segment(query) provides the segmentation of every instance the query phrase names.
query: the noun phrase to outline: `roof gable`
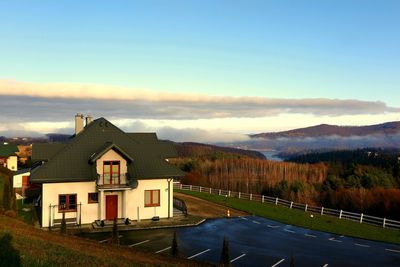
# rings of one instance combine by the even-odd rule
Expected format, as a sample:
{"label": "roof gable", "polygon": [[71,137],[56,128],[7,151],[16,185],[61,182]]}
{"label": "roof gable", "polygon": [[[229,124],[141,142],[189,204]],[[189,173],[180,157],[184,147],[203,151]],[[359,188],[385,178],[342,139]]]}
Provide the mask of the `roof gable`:
{"label": "roof gable", "polygon": [[127,153],[119,147],[113,143],[110,142],[106,142],[102,148],[97,152],[93,153],[89,159],[91,163],[94,163],[105,154],[110,150],[114,150],[126,159],[131,162],[133,161],[132,157]]}

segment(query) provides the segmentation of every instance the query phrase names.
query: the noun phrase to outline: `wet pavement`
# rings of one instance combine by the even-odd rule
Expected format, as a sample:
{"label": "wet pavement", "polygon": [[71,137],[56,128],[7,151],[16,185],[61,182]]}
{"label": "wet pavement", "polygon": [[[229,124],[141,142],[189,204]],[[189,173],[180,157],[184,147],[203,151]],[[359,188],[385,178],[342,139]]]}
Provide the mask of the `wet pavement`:
{"label": "wet pavement", "polygon": [[[296,267],[303,266],[322,266],[326,267],[337,266],[400,266],[400,246],[387,243],[377,242],[332,234],[283,224],[278,222],[255,216],[233,218],[211,219],[198,226],[182,228],[121,232],[121,245],[130,246],[157,253],[169,253],[173,232],[177,232],[178,246],[181,255],[191,259],[213,263],[218,263],[221,255],[223,237],[229,238],[230,256],[233,266],[267,266],[282,267],[289,266],[292,257]],[[108,237],[104,234],[94,234],[85,237],[93,238],[101,242]]]}

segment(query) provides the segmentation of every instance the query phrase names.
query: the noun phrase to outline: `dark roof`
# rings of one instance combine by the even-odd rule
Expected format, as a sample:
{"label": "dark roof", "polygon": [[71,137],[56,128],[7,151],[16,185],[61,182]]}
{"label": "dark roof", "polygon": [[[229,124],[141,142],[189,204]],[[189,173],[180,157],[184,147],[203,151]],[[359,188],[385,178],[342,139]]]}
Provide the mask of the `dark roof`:
{"label": "dark roof", "polygon": [[20,151],[19,150],[17,145],[11,144],[0,144],[0,157],[3,157],[16,156],[16,152]]}
{"label": "dark roof", "polygon": [[26,169],[22,169],[15,171],[14,175],[17,175],[30,172],[30,168],[24,168]]}
{"label": "dark roof", "polygon": [[[40,146],[34,145],[32,149],[32,159],[38,159],[42,160],[47,157],[47,162],[32,171],[30,180],[33,182],[56,182],[79,181],[91,181],[97,179],[96,165],[90,160],[111,149],[114,149],[124,157],[128,159],[128,174],[130,178],[137,179],[147,179],[177,177],[185,175],[181,170],[165,161],[166,158],[176,156],[176,152],[173,145],[158,141],[157,136],[153,133],[127,134],[115,126],[104,118],[99,118],[91,123],[81,132],[73,138],[66,144],[46,144],[49,146]],[[57,147],[49,148],[54,145]],[[36,154],[38,150],[39,155]]]}
{"label": "dark roof", "polygon": [[32,144],[32,162],[43,161],[47,161],[51,159],[56,153],[60,151],[66,147],[66,144],[62,143],[40,143],[36,144]]}

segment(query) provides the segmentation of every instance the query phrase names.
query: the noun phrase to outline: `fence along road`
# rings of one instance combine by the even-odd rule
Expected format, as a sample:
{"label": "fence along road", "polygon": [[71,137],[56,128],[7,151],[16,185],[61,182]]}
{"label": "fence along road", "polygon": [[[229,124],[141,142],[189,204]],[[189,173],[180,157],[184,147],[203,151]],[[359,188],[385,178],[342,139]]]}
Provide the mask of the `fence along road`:
{"label": "fence along road", "polygon": [[314,206],[310,206],[307,204],[299,203],[295,203],[295,202],[268,196],[255,194],[251,194],[220,189],[215,189],[207,187],[198,186],[192,185],[186,185],[178,183],[174,183],[174,189],[178,189],[211,194],[230,197],[235,198],[277,205],[285,206],[291,209],[295,209],[317,213],[321,215],[328,215],[348,220],[356,221],[360,223],[365,223],[383,227],[384,228],[390,228],[400,230],[400,221],[392,220],[368,215],[361,213],[356,213],[340,210],[326,208],[322,207]]}

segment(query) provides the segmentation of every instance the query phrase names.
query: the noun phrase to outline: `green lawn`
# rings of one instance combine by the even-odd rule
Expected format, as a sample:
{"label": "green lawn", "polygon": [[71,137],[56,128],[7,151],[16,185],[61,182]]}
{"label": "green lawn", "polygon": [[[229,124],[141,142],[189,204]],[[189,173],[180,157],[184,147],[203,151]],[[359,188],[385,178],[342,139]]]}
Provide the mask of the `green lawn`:
{"label": "green lawn", "polygon": [[213,195],[205,193],[194,192],[183,190],[175,190],[175,191],[194,196],[206,200],[231,207],[232,208],[248,212],[248,213],[274,220],[284,223],[303,227],[321,231],[329,232],[337,234],[373,240],[400,244],[400,231],[396,230],[386,229],[371,225],[359,223],[330,216],[315,214],[313,218],[309,217],[312,213],[288,208],[271,204],[238,199],[234,198],[227,198],[223,196]]}

